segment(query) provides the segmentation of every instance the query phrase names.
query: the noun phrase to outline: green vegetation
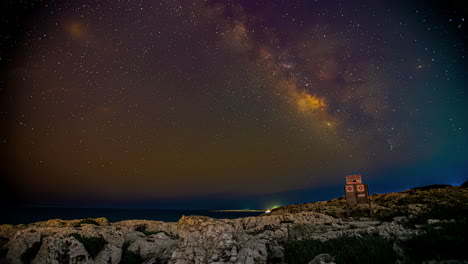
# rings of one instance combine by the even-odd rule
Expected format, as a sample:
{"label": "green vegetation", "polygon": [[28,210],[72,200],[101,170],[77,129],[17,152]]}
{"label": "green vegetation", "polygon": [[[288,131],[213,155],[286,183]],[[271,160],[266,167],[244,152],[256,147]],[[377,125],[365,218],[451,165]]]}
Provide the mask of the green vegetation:
{"label": "green vegetation", "polygon": [[69,235],[75,238],[81,243],[82,243],[88,253],[89,253],[90,257],[94,259],[99,253],[100,252],[104,249],[107,242],[104,238],[100,236],[98,237],[86,237],[79,235],[81,234],[74,233]]}
{"label": "green vegetation", "polygon": [[78,222],[73,225],[75,227],[80,227],[84,224],[90,224],[98,226],[100,226],[100,224],[94,220],[92,219],[84,219]]}
{"label": "green vegetation", "polygon": [[363,264],[368,263],[372,264],[377,263],[385,264],[388,263],[394,264],[397,258],[397,256],[392,247],[392,243],[380,237],[371,235],[366,235],[362,237],[343,237],[322,242],[318,240],[299,240],[287,242],[285,245],[285,262],[290,263],[308,263],[317,255],[323,253],[328,253],[335,257],[335,261],[337,264],[346,263],[359,263]]}
{"label": "green vegetation", "polygon": [[448,220],[452,220],[450,219],[456,220],[460,222],[468,222],[468,203],[462,201],[460,202],[454,202],[450,204],[444,203],[437,204],[431,207],[427,210],[409,220],[410,227],[417,225],[422,225],[427,224],[428,219]]}
{"label": "green vegetation", "polygon": [[[293,240],[297,240],[302,239],[302,238],[312,234],[317,231],[315,225],[300,223],[298,224],[294,224],[290,226],[288,231],[289,235],[289,237]],[[269,230],[274,230],[273,228],[269,228]],[[265,227],[269,227],[271,226],[267,226]]]}
{"label": "green vegetation", "polygon": [[148,236],[159,233],[159,232],[163,232],[161,231],[142,231],[142,233],[146,236]]}
{"label": "green vegetation", "polygon": [[433,185],[428,185],[419,187],[411,188],[411,190],[418,190],[422,191],[434,189],[439,189],[449,187],[452,185],[440,184],[431,184]]}
{"label": "green vegetation", "polygon": [[143,263],[144,260],[143,259],[139,254],[128,250],[129,244],[130,243],[125,243],[123,246],[122,250],[122,254],[121,259],[119,263],[122,264],[139,264]]}
{"label": "green vegetation", "polygon": [[386,210],[382,210],[377,213],[374,213],[374,218],[380,221],[385,222],[390,222],[395,218],[393,217],[402,216],[406,216],[409,214],[404,212],[403,212],[400,210],[395,209],[393,210],[388,209]]}
{"label": "green vegetation", "polygon": [[427,225],[423,226],[424,233],[413,237],[411,239],[401,242],[406,253],[410,259],[409,263],[422,263],[423,261],[434,260],[464,260],[468,259],[468,251],[466,250],[468,247],[468,222],[464,221],[457,222],[442,222],[432,225]]}
{"label": "green vegetation", "polygon": [[[374,197],[373,202],[378,205],[374,217],[382,221],[390,221],[397,216],[407,216],[411,215],[411,219],[416,213],[416,218],[412,219],[413,224],[424,224],[429,219],[452,219],[458,217],[466,218],[468,209],[467,194],[461,187],[446,185],[428,185],[411,189],[400,194],[391,195],[382,195]],[[420,209],[416,210],[411,207],[416,205],[416,208],[422,208],[424,212],[420,212]]]}
{"label": "green vegetation", "polygon": [[37,255],[42,245],[42,239],[41,241],[35,242],[30,248],[26,249],[24,253],[21,256],[21,262],[24,264],[30,264],[34,259]]}

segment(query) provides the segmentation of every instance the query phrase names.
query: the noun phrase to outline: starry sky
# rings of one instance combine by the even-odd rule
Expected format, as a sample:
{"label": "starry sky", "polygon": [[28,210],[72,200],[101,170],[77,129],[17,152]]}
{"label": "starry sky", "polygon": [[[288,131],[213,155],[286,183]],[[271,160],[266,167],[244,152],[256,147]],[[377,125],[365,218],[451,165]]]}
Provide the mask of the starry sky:
{"label": "starry sky", "polygon": [[363,1],[359,0],[243,1],[162,0],[2,1],[0,67],[0,133],[3,200],[4,204],[51,206],[110,206],[195,209],[267,208],[274,204],[302,203],[342,196],[345,175],[361,173],[371,192],[397,191],[428,184],[459,184],[468,179],[467,131],[468,123],[466,46],[468,37],[462,1]]}

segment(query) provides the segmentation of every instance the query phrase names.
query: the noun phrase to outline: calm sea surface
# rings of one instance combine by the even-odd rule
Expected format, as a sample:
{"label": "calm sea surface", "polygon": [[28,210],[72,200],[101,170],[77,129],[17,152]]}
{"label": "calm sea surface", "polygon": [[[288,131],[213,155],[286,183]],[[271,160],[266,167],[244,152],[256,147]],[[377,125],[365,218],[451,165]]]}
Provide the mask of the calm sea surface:
{"label": "calm sea surface", "polygon": [[111,222],[115,222],[125,220],[136,219],[153,220],[169,222],[176,222],[184,215],[201,215],[219,219],[224,218],[230,219],[253,216],[258,216],[264,212],[218,212],[203,210],[164,210],[142,209],[113,209],[108,208],[104,209],[100,208],[11,208],[9,209],[2,209],[3,212],[0,212],[0,224],[24,224],[53,219],[60,219],[67,220],[89,218],[105,217]]}

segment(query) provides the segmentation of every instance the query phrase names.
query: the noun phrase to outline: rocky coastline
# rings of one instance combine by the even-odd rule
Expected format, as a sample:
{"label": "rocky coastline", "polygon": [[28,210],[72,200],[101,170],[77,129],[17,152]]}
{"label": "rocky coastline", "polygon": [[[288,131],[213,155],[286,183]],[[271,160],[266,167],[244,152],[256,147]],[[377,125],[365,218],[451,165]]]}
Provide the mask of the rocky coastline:
{"label": "rocky coastline", "polygon": [[[371,245],[383,244],[379,248],[389,254],[388,263],[468,263],[466,253],[455,251],[436,255],[418,256],[418,244],[411,244],[431,232],[438,232],[445,236],[454,225],[462,236],[466,231],[466,217],[468,198],[468,188],[457,186],[428,186],[408,190],[403,192],[371,195],[374,218],[366,217],[366,208],[357,207],[353,208],[352,217],[346,217],[346,209],[343,197],[328,201],[281,207],[261,216],[235,219],[215,219],[203,216],[184,216],[177,222],[165,222],[145,220],[132,220],[110,223],[104,218],[73,220],[61,220],[57,219],[29,224],[17,225],[0,225],[0,263],[20,264],[57,263],[141,263],[150,264],[163,263],[178,264],[201,263],[248,263],[340,263],[340,256],[331,252],[319,252],[334,243],[346,243],[340,247],[354,246],[369,240]],[[320,245],[321,249],[313,253],[310,245]],[[363,245],[367,250],[358,254],[371,254],[369,245]],[[304,248],[304,256],[297,250]],[[351,248],[353,252],[358,250]]]}

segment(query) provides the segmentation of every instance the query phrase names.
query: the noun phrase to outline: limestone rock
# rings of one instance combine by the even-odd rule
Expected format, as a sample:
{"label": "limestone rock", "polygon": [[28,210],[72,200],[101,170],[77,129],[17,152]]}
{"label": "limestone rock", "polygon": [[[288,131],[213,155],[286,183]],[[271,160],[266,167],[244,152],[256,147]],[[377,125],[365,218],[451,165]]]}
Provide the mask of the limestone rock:
{"label": "limestone rock", "polygon": [[308,263],[311,264],[335,264],[334,259],[334,257],[329,254],[325,253],[322,253],[314,257],[315,258]]}
{"label": "limestone rock", "polygon": [[[123,256],[136,259],[145,264],[165,263],[178,264],[219,263],[245,263],[249,264],[273,262],[280,263],[284,261],[284,243],[293,240],[313,239],[323,241],[343,237],[358,237],[370,234],[385,238],[393,242],[393,250],[404,260],[404,251],[398,243],[420,233],[419,229],[408,224],[415,215],[438,203],[453,204],[468,201],[468,188],[446,187],[442,189],[414,189],[398,193],[372,195],[374,212],[380,215],[381,219],[377,220],[363,217],[341,218],[346,212],[343,197],[329,201],[309,204],[287,206],[261,216],[236,219],[214,219],[202,216],[184,216],[176,223],[145,220],[132,220],[110,223],[104,218],[68,220],[55,219],[26,225],[0,225],[0,264],[4,259],[12,264],[23,264],[22,258],[34,264],[47,263],[55,264],[64,263],[119,263]],[[327,254],[319,254],[309,263],[333,263],[331,256]],[[439,219],[429,219],[428,224],[440,224]],[[89,241],[93,241],[95,249],[91,248]]]}

